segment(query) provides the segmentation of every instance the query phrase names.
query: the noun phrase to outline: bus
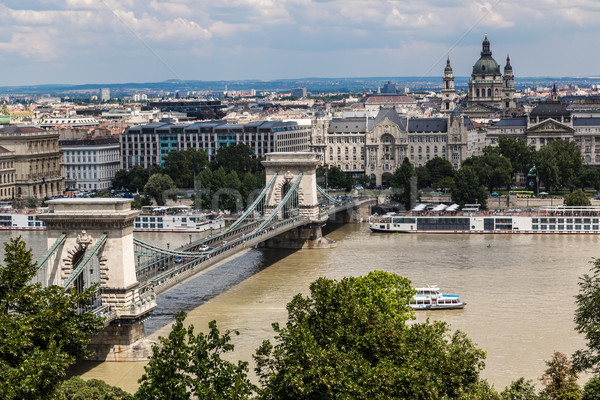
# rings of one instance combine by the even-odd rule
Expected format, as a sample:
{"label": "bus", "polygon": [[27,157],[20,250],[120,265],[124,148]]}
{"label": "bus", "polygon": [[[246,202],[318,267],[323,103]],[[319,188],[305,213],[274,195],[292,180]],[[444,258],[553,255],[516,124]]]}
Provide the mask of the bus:
{"label": "bus", "polygon": [[509,192],[509,196],[515,196],[518,198],[531,198],[535,197],[534,193],[533,191],[521,190],[514,190]]}

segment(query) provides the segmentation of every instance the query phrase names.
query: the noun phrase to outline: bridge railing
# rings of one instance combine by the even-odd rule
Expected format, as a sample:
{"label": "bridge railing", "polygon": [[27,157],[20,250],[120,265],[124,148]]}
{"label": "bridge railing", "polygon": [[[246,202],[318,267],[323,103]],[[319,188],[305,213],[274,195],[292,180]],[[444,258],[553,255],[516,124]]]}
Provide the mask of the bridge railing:
{"label": "bridge railing", "polygon": [[241,236],[230,242],[227,242],[209,252],[205,257],[189,261],[179,266],[159,274],[141,284],[139,293],[143,293],[148,290],[153,290],[158,294],[167,288],[219,261],[226,258],[235,253],[249,247],[254,246],[263,241],[278,235],[283,232],[308,223],[308,219],[301,217],[292,218],[278,221],[260,230],[247,235]]}

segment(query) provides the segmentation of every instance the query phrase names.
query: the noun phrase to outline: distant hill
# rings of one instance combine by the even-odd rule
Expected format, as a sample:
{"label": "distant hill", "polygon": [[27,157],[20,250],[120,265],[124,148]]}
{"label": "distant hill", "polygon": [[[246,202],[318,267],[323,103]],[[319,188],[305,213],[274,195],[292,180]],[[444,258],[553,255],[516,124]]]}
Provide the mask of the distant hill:
{"label": "distant hill", "polygon": [[[440,90],[442,81],[441,75],[431,77],[368,77],[346,78],[314,78],[262,80],[212,81],[189,80],[185,81],[171,80],[160,82],[134,83],[88,84],[79,85],[61,84],[54,84],[27,86],[0,86],[0,94],[7,95],[21,94],[26,95],[85,95],[97,91],[101,88],[110,88],[112,96],[119,96],[142,92],[180,92],[209,90],[214,91],[232,91],[254,89],[258,91],[287,91],[294,87],[306,87],[308,91],[313,93],[330,92],[350,92],[354,93],[371,92],[381,86],[388,81],[394,82],[398,88],[408,87],[412,90]],[[541,86],[551,86],[555,83],[560,85],[567,84],[576,84],[582,87],[588,87],[592,84],[600,84],[600,77],[517,77],[514,85],[518,88]],[[467,88],[469,77],[455,77],[456,88]]]}

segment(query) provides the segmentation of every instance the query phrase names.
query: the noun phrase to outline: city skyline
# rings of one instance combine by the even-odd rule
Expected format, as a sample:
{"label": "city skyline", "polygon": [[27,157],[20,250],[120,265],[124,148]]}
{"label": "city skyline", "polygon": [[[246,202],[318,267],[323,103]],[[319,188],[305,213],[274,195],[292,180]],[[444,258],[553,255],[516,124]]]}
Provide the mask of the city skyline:
{"label": "city skyline", "polygon": [[172,79],[217,81],[222,80],[280,79],[316,77],[441,76],[448,54],[456,76],[468,76],[481,50],[481,42],[487,32],[494,58],[503,66],[508,53],[516,76],[548,76],[597,77],[600,55],[588,46],[600,41],[600,27],[593,23],[600,15],[600,4],[591,0],[456,1],[451,4],[440,0],[417,1],[353,0],[225,0],[218,2],[181,0],[144,2],[140,0],[74,0],[52,1],[7,0],[0,8],[4,24],[0,28],[1,86],[137,82],[154,82]]}

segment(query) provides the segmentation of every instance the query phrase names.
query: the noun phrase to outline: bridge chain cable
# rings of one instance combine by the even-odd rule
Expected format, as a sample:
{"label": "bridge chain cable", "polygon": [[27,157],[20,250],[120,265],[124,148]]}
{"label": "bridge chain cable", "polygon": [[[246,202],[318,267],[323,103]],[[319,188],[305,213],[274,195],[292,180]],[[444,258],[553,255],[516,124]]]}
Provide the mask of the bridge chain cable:
{"label": "bridge chain cable", "polygon": [[274,174],[268,183],[254,201],[240,217],[235,221],[226,229],[224,233],[228,232],[236,227],[241,223],[254,211],[261,201],[263,201],[266,195],[267,191],[271,188],[275,181],[278,173],[274,173]]}
{"label": "bridge chain cable", "polygon": [[59,247],[65,242],[66,238],[66,233],[62,233],[56,240],[53,244],[39,260],[37,266],[37,271],[40,271],[46,264],[49,260],[56,252]]}
{"label": "bridge chain cable", "polygon": [[151,251],[154,253],[147,253],[144,255],[153,255],[158,254],[174,256],[201,256],[207,253],[205,252],[207,251],[199,252],[182,251],[166,249],[160,247],[144,241],[136,238],[133,238],[134,244]]}
{"label": "bridge chain cable", "polygon": [[65,281],[62,285],[63,289],[67,289],[84,270],[87,265],[92,259],[93,256],[97,254],[99,250],[105,243],[107,238],[107,234],[102,234],[104,235],[100,236],[92,248],[88,251],[86,253],[83,259],[77,266],[75,269]]}
{"label": "bridge chain cable", "polygon": [[290,187],[285,196],[277,206],[265,220],[252,232],[254,233],[258,232],[266,226],[277,216],[279,212],[288,202],[292,197],[293,193],[297,195],[297,189],[302,178],[303,174],[299,172],[298,176],[294,182]]}
{"label": "bridge chain cable", "polygon": [[341,205],[342,201],[333,197],[326,192],[323,188],[318,185],[317,184],[317,189],[319,193],[320,193],[331,202],[334,202]]}

